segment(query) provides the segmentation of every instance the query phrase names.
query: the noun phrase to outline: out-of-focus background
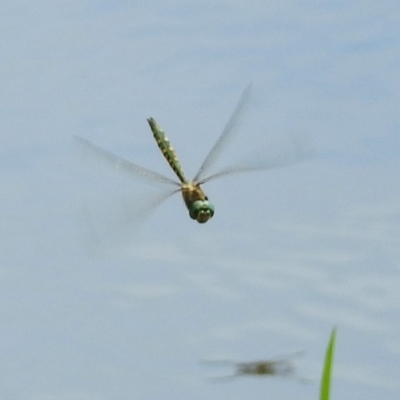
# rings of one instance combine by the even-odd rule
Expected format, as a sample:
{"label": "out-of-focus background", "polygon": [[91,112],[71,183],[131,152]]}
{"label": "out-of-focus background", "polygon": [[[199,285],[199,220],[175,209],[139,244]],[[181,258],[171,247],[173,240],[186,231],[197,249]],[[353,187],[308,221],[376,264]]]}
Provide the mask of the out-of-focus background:
{"label": "out-of-focus background", "polygon": [[[1,325],[0,398],[9,400],[192,399],[316,399],[325,347],[333,324],[339,326],[333,390],[335,398],[398,400],[400,389],[398,377],[400,349],[399,202],[400,3],[393,1],[300,2],[290,1],[191,1],[60,1],[14,1],[3,5],[0,17],[1,88],[0,93],[0,315]],[[221,157],[228,163],[241,153],[269,158],[290,148],[294,137],[315,153],[314,159],[285,168],[228,177],[203,186],[217,210],[213,220],[202,226],[191,220],[178,194],[151,210],[151,205],[163,192],[87,159],[72,135],[84,137],[122,156],[173,178],[152,137],[145,118],[152,116],[164,127],[179,155],[188,177],[192,177],[222,130],[242,91],[251,80],[254,88],[234,141]],[[213,384],[207,378],[231,373],[232,368],[203,365],[202,360],[222,358],[243,361],[283,356],[304,349],[304,355],[293,360],[297,375],[314,380],[309,384],[279,377],[247,378]]]}

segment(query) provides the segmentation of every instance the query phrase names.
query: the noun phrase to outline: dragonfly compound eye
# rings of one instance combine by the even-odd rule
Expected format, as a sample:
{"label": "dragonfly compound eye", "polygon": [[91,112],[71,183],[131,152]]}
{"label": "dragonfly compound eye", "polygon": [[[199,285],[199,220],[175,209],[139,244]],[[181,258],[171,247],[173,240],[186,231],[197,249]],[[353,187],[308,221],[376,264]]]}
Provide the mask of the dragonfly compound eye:
{"label": "dragonfly compound eye", "polygon": [[201,223],[205,223],[206,222],[213,217],[214,213],[214,206],[206,200],[207,201],[201,200],[196,200],[192,205],[189,212],[191,218],[197,220],[197,222]]}

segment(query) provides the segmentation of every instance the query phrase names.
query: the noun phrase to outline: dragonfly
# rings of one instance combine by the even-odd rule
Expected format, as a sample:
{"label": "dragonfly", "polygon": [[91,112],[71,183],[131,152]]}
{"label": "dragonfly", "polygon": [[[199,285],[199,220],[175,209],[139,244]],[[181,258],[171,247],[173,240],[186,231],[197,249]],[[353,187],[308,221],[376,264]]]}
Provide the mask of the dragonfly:
{"label": "dragonfly", "polygon": [[164,131],[153,117],[147,120],[155,140],[161,152],[178,179],[174,180],[159,173],[138,165],[114,154],[100,147],[86,139],[76,136],[75,137],[85,148],[97,157],[99,157],[119,170],[123,170],[132,176],[142,176],[149,182],[164,184],[176,187],[163,198],[163,200],[180,191],[191,219],[203,224],[213,218],[215,211],[214,205],[209,200],[201,186],[211,180],[229,175],[258,170],[275,168],[284,165],[290,164],[306,157],[304,151],[299,148],[295,157],[290,159],[266,160],[258,164],[235,165],[222,169],[215,173],[209,173],[210,169],[216,162],[222,151],[233,135],[234,129],[245,107],[251,88],[250,83],[242,94],[224,129],[204,160],[202,164],[192,180],[187,179],[176,153]]}
{"label": "dragonfly", "polygon": [[[229,360],[209,360],[204,362],[208,364],[233,365],[235,369],[234,372],[228,375],[217,376],[209,379],[215,380],[228,379],[243,376],[282,376],[284,377],[295,376],[295,369],[290,359],[304,353],[301,351],[288,356],[267,360],[261,360],[246,362],[240,362]],[[310,382],[310,379],[298,377],[301,382]]]}

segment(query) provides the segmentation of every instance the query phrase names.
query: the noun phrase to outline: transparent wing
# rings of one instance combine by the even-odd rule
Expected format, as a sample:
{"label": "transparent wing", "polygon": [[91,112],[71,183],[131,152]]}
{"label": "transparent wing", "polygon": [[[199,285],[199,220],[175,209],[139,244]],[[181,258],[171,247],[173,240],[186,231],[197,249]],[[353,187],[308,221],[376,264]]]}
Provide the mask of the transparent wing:
{"label": "transparent wing", "polygon": [[[204,359],[200,361],[201,364],[213,366],[233,366],[235,367],[240,362],[229,359]],[[207,379],[211,381],[220,381],[229,380],[235,378],[239,376],[235,370],[234,372],[233,372],[229,374],[219,375],[208,377]]]}
{"label": "transparent wing", "polygon": [[233,129],[239,120],[241,115],[243,112],[249,96],[251,90],[252,84],[250,83],[244,91],[241,96],[222,133],[206,157],[203,163],[193,179],[196,182],[203,181],[202,177],[203,177],[215,163],[217,161],[218,157],[228,141],[232,137]]}
{"label": "transparent wing", "polygon": [[240,376],[240,375],[236,373],[232,373],[232,374],[225,375],[221,375],[209,377],[206,379],[213,382],[226,381],[231,380]]}
{"label": "transparent wing", "polygon": [[314,157],[314,153],[304,145],[295,137],[291,137],[292,145],[292,149],[285,154],[274,157],[265,157],[261,154],[253,156],[251,160],[246,160],[235,165],[229,166],[219,170],[219,171],[199,181],[198,183],[202,184],[214,179],[226,176],[228,175],[244,173],[261,170],[268,170],[285,167],[306,161]]}
{"label": "transparent wing", "polygon": [[[169,197],[180,191],[180,184],[158,173],[139,166],[111,153],[84,139],[75,137],[83,154],[84,161],[94,161],[96,166],[104,164],[112,175],[100,174],[97,168],[87,168],[78,175],[81,185],[81,205],[78,210],[77,226],[82,236],[82,242],[90,253],[96,253],[110,250],[114,247],[124,246],[131,242],[139,231],[143,223],[155,210],[161,204]],[[132,185],[132,178],[140,180],[148,186]]]}
{"label": "transparent wing", "polygon": [[123,248],[134,242],[141,230],[143,224],[165,200],[174,194],[174,192],[149,193],[144,197],[140,197],[136,194],[132,193],[119,193],[115,190],[111,195],[105,198],[98,195],[98,190],[85,195],[82,199],[77,221],[81,236],[81,242],[89,253],[94,254],[101,254],[117,248]]}
{"label": "transparent wing", "polygon": [[87,140],[77,136],[73,136],[80,144],[84,148],[85,154],[89,154],[97,160],[108,164],[116,170],[126,173],[130,176],[133,176],[137,178],[141,178],[144,182],[151,184],[166,184],[180,187],[179,183],[154,171],[148,169],[135,164],[116,155],[98,146]]}
{"label": "transparent wing", "polygon": [[[257,114],[255,119],[251,117],[251,112],[255,111],[250,109],[250,97],[252,97],[252,84],[249,84],[242,94],[237,105],[229,119],[222,133],[213,147],[210,151],[195,177],[194,181],[200,184],[207,182],[213,179],[229,175],[255,171],[260,170],[266,170],[284,167],[299,163],[311,159],[314,155],[308,143],[302,142],[299,137],[292,135],[269,135],[266,127],[260,125],[264,122],[259,123],[259,118],[263,118],[263,115]],[[218,170],[214,173],[210,173],[210,169],[216,164],[226,147],[230,144],[233,139],[241,139],[240,150],[252,147],[256,149],[246,156],[246,154],[242,155],[240,160]],[[259,137],[259,142],[257,142],[248,135],[237,135],[243,128],[247,131],[256,130]],[[274,143],[273,140],[284,142],[280,144]]]}

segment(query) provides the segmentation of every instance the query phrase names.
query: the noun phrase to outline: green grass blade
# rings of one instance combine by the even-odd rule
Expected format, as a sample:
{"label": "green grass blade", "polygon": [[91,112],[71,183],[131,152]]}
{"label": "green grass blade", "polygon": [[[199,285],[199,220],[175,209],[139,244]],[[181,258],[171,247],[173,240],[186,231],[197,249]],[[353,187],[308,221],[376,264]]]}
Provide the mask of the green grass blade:
{"label": "green grass blade", "polygon": [[336,326],[332,331],[326,352],[324,365],[322,375],[320,391],[320,400],[329,400],[331,391],[331,383],[333,368],[334,355],[336,339]]}

